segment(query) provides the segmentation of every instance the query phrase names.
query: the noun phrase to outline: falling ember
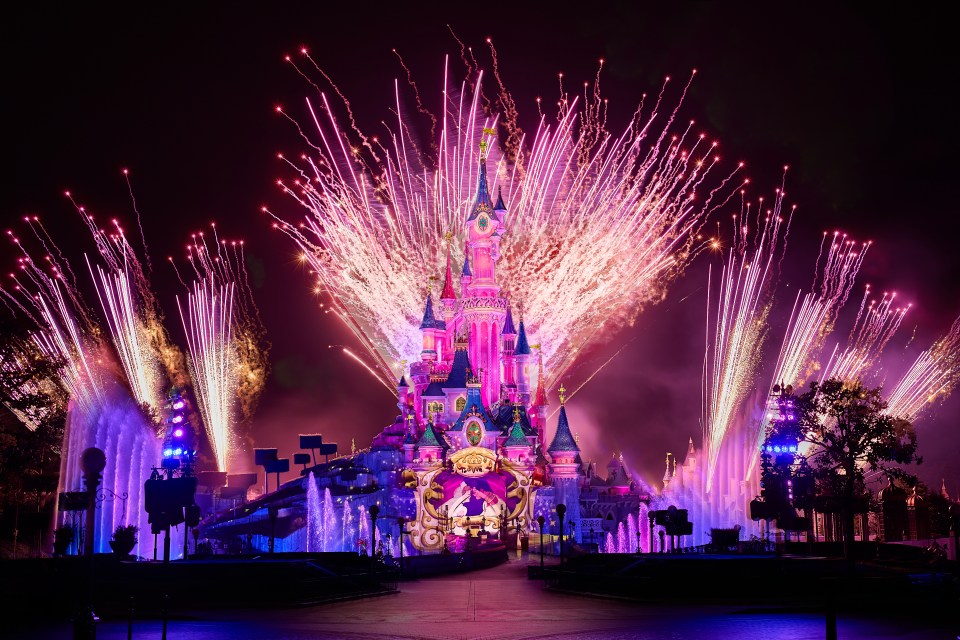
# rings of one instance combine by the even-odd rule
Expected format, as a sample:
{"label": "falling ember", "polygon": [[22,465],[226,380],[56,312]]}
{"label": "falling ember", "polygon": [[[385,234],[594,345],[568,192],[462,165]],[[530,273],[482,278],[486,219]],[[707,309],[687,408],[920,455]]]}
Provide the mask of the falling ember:
{"label": "falling ember", "polygon": [[[772,283],[777,265],[782,255],[789,218],[785,223],[780,214],[782,203],[782,190],[776,198],[773,214],[757,221],[758,231],[754,240],[749,239],[747,226],[738,229],[738,239],[730,249],[719,279],[718,294],[715,302],[708,301],[708,315],[703,386],[703,440],[707,458],[706,491],[711,490],[721,446],[738,426],[737,415],[750,391],[754,389],[772,296]],[[747,220],[750,215],[749,208],[740,219]]]}
{"label": "falling ember", "polygon": [[960,378],[960,317],[958,317],[946,335],[941,338],[929,349],[920,354],[889,395],[887,412],[891,415],[904,418],[913,421],[934,404],[949,395]]}
{"label": "falling ember", "polygon": [[219,470],[227,470],[232,452],[243,440],[243,427],[248,425],[265,384],[269,367],[264,329],[253,301],[241,242],[220,240],[215,228],[212,224],[212,239],[208,245],[202,232],[193,235],[192,241],[187,247],[187,259],[194,277],[183,303],[178,295],[177,301],[188,344],[189,366],[196,398],[211,447]]}
{"label": "falling ember", "polygon": [[[480,72],[456,88],[446,86],[436,138],[427,145],[415,145],[400,108],[400,94],[395,95],[396,120],[390,135],[378,141],[361,133],[351,116],[348,126],[341,126],[325,94],[307,100],[308,117],[316,132],[304,137],[313,149],[312,157],[297,164],[284,156],[297,178],[279,184],[308,211],[301,225],[286,222],[273,214],[281,230],[293,239],[332,300],[331,309],[344,321],[371,356],[381,379],[394,379],[393,362],[415,359],[421,348],[418,324],[426,282],[441,269],[448,251],[456,264],[463,264],[463,238],[457,237],[475,196],[481,152],[491,170],[491,193],[502,192],[508,228],[498,266],[511,286],[510,297],[530,310],[527,328],[543,346],[544,365],[554,380],[562,378],[586,347],[633,320],[642,307],[661,299],[665,287],[705,245],[693,239],[707,214],[731,197],[726,188],[740,168],[717,180],[708,180],[717,163],[713,146],[689,125],[674,127],[677,109],[661,102],[641,108],[618,136],[606,129],[606,109],[597,87],[580,97],[563,95],[555,119],[542,116],[532,137],[520,132],[512,106],[502,119],[483,110]],[[498,81],[503,104],[514,104]],[[506,143],[495,139],[498,126],[507,133]],[[282,113],[304,134],[304,130],[286,112]]]}

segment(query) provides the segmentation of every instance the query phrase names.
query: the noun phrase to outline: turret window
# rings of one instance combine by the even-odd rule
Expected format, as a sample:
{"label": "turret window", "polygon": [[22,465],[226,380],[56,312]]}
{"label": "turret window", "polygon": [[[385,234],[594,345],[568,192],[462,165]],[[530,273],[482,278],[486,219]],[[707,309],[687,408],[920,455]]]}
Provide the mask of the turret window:
{"label": "turret window", "polygon": [[442,413],[444,409],[443,403],[434,401],[435,402],[429,402],[427,406],[427,411],[430,417],[434,416],[438,413]]}
{"label": "turret window", "polygon": [[458,397],[455,402],[455,407],[457,412],[462,412],[465,408],[466,401],[465,397]]}

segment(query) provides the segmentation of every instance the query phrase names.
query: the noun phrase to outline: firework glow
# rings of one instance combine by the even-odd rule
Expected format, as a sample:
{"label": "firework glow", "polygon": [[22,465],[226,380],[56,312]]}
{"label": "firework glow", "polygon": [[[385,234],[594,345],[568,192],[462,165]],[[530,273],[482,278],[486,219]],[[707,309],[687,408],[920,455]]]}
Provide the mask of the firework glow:
{"label": "firework glow", "polygon": [[[509,214],[499,265],[511,299],[528,308],[527,329],[541,345],[551,384],[569,372],[584,348],[634,320],[642,308],[661,299],[668,284],[707,243],[697,234],[707,215],[734,194],[740,165],[719,177],[717,146],[690,123],[674,126],[688,83],[680,87],[673,107],[665,96],[672,85],[666,81],[651,105],[640,104],[630,122],[618,135],[607,131],[607,103],[599,93],[599,77],[577,97],[561,90],[555,119],[542,114],[532,137],[519,128],[516,106],[496,74],[496,56],[491,44],[502,115],[491,112],[482,93],[483,72],[468,73],[468,80],[452,88],[445,69],[442,114],[430,117],[436,133],[426,146],[417,144],[395,88],[395,122],[383,140],[360,132],[346,99],[342,99],[350,124],[344,127],[325,93],[305,101],[311,127],[302,127],[279,106],[276,110],[296,125],[312,151],[296,160],[280,156],[298,173],[295,181],[278,183],[308,211],[300,223],[289,223],[277,216],[275,226],[292,238],[317,279],[317,288],[331,297],[330,306],[365,347],[380,377],[391,386],[396,378],[396,362],[415,359],[422,345],[418,326],[426,283],[440,272],[448,251],[457,265],[463,262],[462,226],[475,197],[482,147],[486,148],[492,191],[502,196]],[[303,65],[287,60],[315,86],[310,75],[324,74],[305,50]]]}
{"label": "firework glow", "polygon": [[[706,490],[710,492],[721,447],[739,425],[738,414],[748,394],[754,389],[767,329],[767,322],[772,300],[772,283],[785,247],[792,212],[785,218],[782,211],[784,191],[778,190],[774,205],[764,211],[762,200],[753,215],[748,204],[742,216],[734,218],[736,240],[730,249],[720,275],[717,298],[712,303],[708,296],[708,316],[703,384],[703,440],[707,458]],[[750,216],[757,216],[756,231],[751,238]]]}
{"label": "firework glow", "polygon": [[242,445],[243,435],[239,427],[249,422],[265,383],[268,366],[264,329],[254,306],[243,254],[243,241],[218,240],[214,225],[212,246],[207,244],[203,233],[194,234],[187,248],[187,259],[194,277],[183,302],[178,295],[177,302],[188,343],[189,367],[196,397],[218,469],[227,470],[233,448]]}
{"label": "firework glow", "polygon": [[914,421],[937,402],[943,400],[955,387],[960,377],[960,316],[952,324],[948,333],[935,342],[933,346],[921,353],[893,389],[888,398],[888,413]]}

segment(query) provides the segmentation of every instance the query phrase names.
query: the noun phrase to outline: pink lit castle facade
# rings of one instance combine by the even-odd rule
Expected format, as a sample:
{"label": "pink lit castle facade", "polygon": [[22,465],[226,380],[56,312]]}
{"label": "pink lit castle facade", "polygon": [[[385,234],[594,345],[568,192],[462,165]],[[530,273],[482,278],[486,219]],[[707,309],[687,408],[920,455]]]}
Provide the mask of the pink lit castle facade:
{"label": "pink lit castle facade", "polygon": [[[397,417],[374,438],[368,450],[303,469],[300,478],[281,485],[275,494],[265,496],[241,518],[226,513],[204,528],[204,536],[229,543],[238,533],[259,529],[272,531],[276,541],[253,535],[253,546],[286,550],[355,551],[359,540],[370,538],[368,510],[373,505],[394,517],[377,520],[378,535],[421,551],[459,551],[486,543],[516,545],[525,535],[542,533],[536,519],[544,515],[544,533],[556,537],[562,530],[567,540],[596,543],[606,550],[637,550],[649,496],[620,469],[608,469],[609,479],[600,479],[593,464],[583,462],[566,414],[564,387],[559,388],[560,405],[554,427],[548,427],[548,404],[540,345],[531,344],[521,305],[514,311],[497,278],[501,241],[508,229],[509,213],[500,193],[494,203],[489,192],[483,153],[475,201],[463,225],[465,257],[457,283],[448,250],[440,298],[427,289],[421,323],[422,347],[419,359],[405,368],[397,384]],[[281,503],[279,524],[269,524],[270,502]],[[555,508],[561,502],[566,508],[562,524]],[[397,527],[398,518],[405,523],[402,534]]]}

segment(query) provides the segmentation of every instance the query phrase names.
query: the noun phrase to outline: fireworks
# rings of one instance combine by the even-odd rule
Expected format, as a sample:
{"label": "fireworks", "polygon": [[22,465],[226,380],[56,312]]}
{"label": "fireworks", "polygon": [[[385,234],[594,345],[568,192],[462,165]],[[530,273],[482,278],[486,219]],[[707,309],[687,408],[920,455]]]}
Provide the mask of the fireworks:
{"label": "fireworks", "polygon": [[249,421],[265,382],[268,364],[263,329],[253,303],[242,252],[243,242],[213,241],[217,253],[211,252],[202,233],[194,235],[188,250],[188,260],[195,276],[183,304],[178,295],[177,302],[188,343],[189,363],[195,393],[218,469],[226,470],[232,448],[238,444],[239,436],[237,426]]}
{"label": "fireworks", "polygon": [[[845,304],[870,243],[857,244],[845,235],[835,231],[825,259],[818,289],[805,295],[799,309],[794,306],[778,359],[771,387],[776,384],[798,387],[809,377],[816,356],[823,345],[823,341],[832,331],[838,310]],[[815,271],[815,287],[817,278]]]}
{"label": "fireworks", "polygon": [[900,417],[913,421],[936,402],[946,397],[956,385],[960,374],[960,317],[958,317],[946,335],[941,338],[929,349],[921,353],[888,396],[888,414]]}
{"label": "fireworks", "polygon": [[720,278],[718,299],[715,303],[715,318],[710,318],[711,304],[708,297],[707,349],[704,362],[704,412],[703,421],[705,450],[707,454],[707,492],[711,488],[717,460],[722,445],[737,425],[737,415],[747,395],[755,386],[757,369],[764,340],[772,295],[771,283],[785,243],[785,234],[790,222],[781,215],[783,192],[779,190],[775,203],[758,224],[758,232],[753,240],[749,240],[749,208],[736,232],[737,240],[730,250]]}
{"label": "fireworks", "polygon": [[[520,130],[512,99],[500,85],[500,102],[506,106],[503,119],[482,109],[482,72],[453,89],[445,83],[436,139],[426,148],[415,143],[396,94],[396,121],[384,141],[361,133],[350,112],[350,128],[340,125],[325,94],[305,103],[316,142],[300,130],[313,148],[313,157],[285,161],[299,174],[293,182],[279,184],[308,211],[302,223],[293,225],[277,218],[277,227],[291,237],[318,279],[318,288],[331,296],[331,306],[372,356],[381,378],[393,385],[392,363],[415,359],[421,347],[418,325],[426,282],[441,268],[447,251],[462,265],[462,226],[475,195],[481,142],[487,146],[492,190],[501,193],[509,213],[499,266],[512,298],[528,308],[528,330],[542,346],[545,365],[554,380],[564,375],[584,348],[633,319],[643,306],[661,299],[665,287],[701,247],[696,234],[706,214],[730,196],[726,188],[740,167],[717,180],[707,180],[719,162],[716,145],[695,129],[693,122],[673,130],[685,86],[673,108],[665,104],[666,82],[650,108],[642,104],[619,136],[606,129],[606,105],[596,84],[579,97],[562,94],[555,120],[542,115],[531,139]],[[507,134],[502,149],[491,134],[499,128]]]}
{"label": "fireworks", "polygon": [[867,285],[854,324],[847,341],[848,346],[842,350],[837,346],[823,370],[821,380],[836,378],[847,381],[862,380],[871,372],[871,367],[876,364],[883,349],[898,329],[911,305],[903,307],[893,307],[896,293],[884,293],[879,302],[870,299],[872,289]]}

